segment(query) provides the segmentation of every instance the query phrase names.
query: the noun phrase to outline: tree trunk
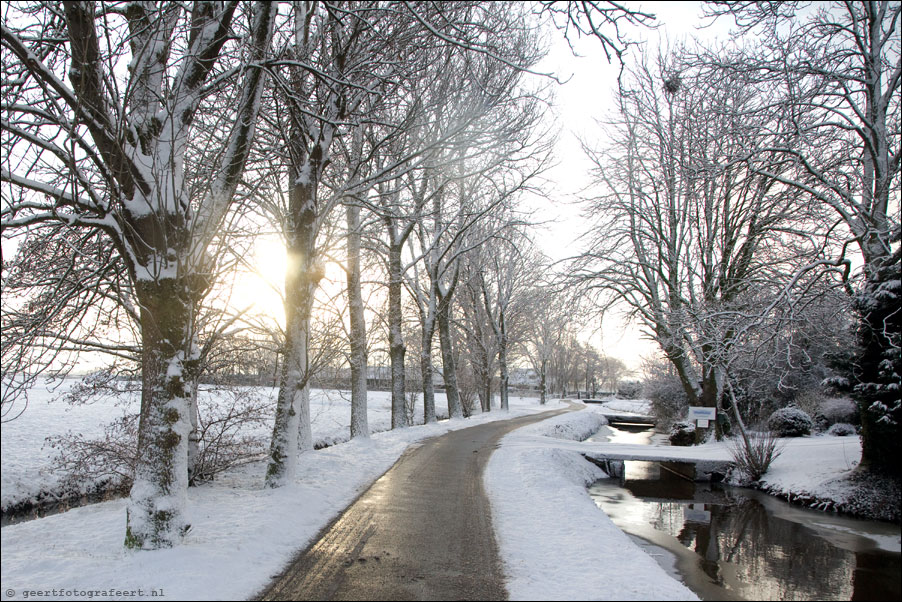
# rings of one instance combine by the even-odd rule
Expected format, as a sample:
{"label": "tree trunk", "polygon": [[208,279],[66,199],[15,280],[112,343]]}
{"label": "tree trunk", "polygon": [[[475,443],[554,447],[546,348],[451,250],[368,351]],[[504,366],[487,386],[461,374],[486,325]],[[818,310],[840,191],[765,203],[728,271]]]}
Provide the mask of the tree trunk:
{"label": "tree trunk", "polygon": [[424,423],[428,424],[436,421],[435,399],[433,377],[432,352],[432,345],[434,334],[435,324],[434,319],[427,318],[424,322],[422,329],[421,375],[423,380],[424,418]]}
{"label": "tree trunk", "polygon": [[499,348],[500,388],[500,407],[502,411],[509,411],[509,373],[507,359],[507,335],[504,314],[502,311],[499,318],[500,327]]}
{"label": "tree trunk", "polygon": [[[287,305],[295,295],[287,295],[286,310],[288,323],[285,342],[274,426],[270,449],[270,458],[266,478],[266,487],[280,487],[294,477],[298,450],[301,407],[304,401],[302,393],[306,378],[306,334],[301,316],[296,312],[290,311]],[[297,349],[300,344],[305,349]]]}
{"label": "tree trunk", "polygon": [[388,313],[389,335],[389,351],[391,367],[392,429],[408,426],[405,405],[405,361],[406,347],[403,340],[402,327],[403,314],[402,309],[402,270],[401,245],[394,242],[395,236],[392,236],[393,241],[389,246],[389,306]]}
{"label": "tree trunk", "polygon": [[298,449],[312,449],[312,434],[310,422],[308,381],[310,376],[308,350],[309,325],[314,293],[323,273],[314,255],[317,229],[314,183],[299,178],[292,189],[286,235],[288,242],[288,268],[286,274],[286,327],[281,376],[266,479],[266,487],[280,487],[294,476]]}
{"label": "tree trunk", "polygon": [[490,412],[492,403],[492,385],[491,362],[489,357],[484,334],[480,328],[474,337],[478,350],[478,358],[479,366],[474,366],[474,371],[479,380],[481,385],[479,393],[481,408],[483,413]]}
{"label": "tree trunk", "polygon": [[547,402],[547,362],[546,358],[541,360],[540,375],[540,405],[545,405]]}
{"label": "tree trunk", "polygon": [[351,384],[351,417],[350,434],[351,438],[369,436],[367,409],[367,389],[366,374],[367,360],[365,315],[361,287],[360,259],[361,245],[360,220],[360,207],[348,203],[346,207],[348,232],[347,241],[348,250],[347,269],[348,297],[350,328],[349,332]]}
{"label": "tree trunk", "polygon": [[[300,390],[300,402],[298,405],[298,439],[297,446],[298,452],[313,451],[314,445],[310,412],[310,393],[309,374],[308,380]],[[303,346],[302,361],[306,364],[308,351],[306,344]],[[309,319],[308,319],[305,334],[309,332]]]}
{"label": "tree trunk", "polygon": [[437,313],[437,320],[439,328],[439,334],[443,365],[443,372],[450,418],[463,418],[463,412],[457,382],[456,365],[454,360],[451,328],[450,303],[440,303]]}
{"label": "tree trunk", "polygon": [[192,336],[191,347],[191,352],[188,359],[185,363],[185,376],[189,398],[189,413],[191,425],[188,444],[188,473],[189,485],[194,485],[198,476],[198,464],[200,457],[200,442],[201,436],[200,431],[198,398],[199,382],[202,361],[196,341]]}
{"label": "tree trunk", "polygon": [[191,428],[190,405],[190,383],[186,378],[185,364],[189,357],[193,338],[192,305],[186,293],[192,287],[186,278],[169,278],[158,280],[144,280],[137,282],[136,291],[141,308],[142,352],[142,396],[137,463],[127,511],[126,548],[153,549],[172,547],[189,530],[185,515],[188,481],[188,445]]}

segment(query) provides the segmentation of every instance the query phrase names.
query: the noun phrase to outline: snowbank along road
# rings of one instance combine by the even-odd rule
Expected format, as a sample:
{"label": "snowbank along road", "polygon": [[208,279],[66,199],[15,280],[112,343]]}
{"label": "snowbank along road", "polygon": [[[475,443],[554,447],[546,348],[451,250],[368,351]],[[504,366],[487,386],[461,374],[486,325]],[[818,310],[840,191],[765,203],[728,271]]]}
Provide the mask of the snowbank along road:
{"label": "snowbank along road", "polygon": [[409,450],[337,519],[323,531],[317,541],[294,561],[260,597],[264,600],[412,600],[420,599],[501,600],[507,598],[490,517],[490,505],[483,492],[482,475],[488,458],[502,436],[519,427],[575,408],[571,408],[481,425],[449,433]]}

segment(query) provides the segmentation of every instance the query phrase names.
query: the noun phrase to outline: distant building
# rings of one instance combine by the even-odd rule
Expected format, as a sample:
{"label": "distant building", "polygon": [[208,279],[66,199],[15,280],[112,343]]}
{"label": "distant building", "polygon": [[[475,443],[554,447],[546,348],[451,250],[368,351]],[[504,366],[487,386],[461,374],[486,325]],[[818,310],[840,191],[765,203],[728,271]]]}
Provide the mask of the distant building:
{"label": "distant building", "polygon": [[533,389],[538,388],[540,380],[539,376],[535,370],[531,368],[515,368],[510,370],[509,375],[509,385],[516,388]]}

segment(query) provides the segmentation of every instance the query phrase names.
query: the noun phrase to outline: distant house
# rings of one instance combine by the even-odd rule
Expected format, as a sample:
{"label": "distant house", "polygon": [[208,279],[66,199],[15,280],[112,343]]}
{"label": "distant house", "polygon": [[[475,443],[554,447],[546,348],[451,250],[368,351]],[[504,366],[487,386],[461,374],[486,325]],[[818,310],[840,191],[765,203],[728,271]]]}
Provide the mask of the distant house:
{"label": "distant house", "polygon": [[509,386],[524,389],[534,389],[538,388],[540,379],[539,376],[535,370],[530,368],[515,368],[510,370],[509,375]]}

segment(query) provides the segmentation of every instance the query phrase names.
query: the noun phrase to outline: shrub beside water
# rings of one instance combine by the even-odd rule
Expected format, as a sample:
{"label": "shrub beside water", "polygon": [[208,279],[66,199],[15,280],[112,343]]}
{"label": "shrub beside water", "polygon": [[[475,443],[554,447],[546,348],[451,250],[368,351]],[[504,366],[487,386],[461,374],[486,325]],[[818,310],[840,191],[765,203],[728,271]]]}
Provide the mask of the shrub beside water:
{"label": "shrub beside water", "polygon": [[752,481],[757,481],[766,473],[772,462],[781,454],[782,449],[779,445],[778,437],[772,432],[750,434],[747,439],[738,438],[731,444],[730,449],[736,468]]}
{"label": "shrub beside water", "polygon": [[695,433],[696,429],[695,425],[689,422],[681,421],[673,424],[670,431],[669,440],[672,446],[690,446],[695,444]]}

